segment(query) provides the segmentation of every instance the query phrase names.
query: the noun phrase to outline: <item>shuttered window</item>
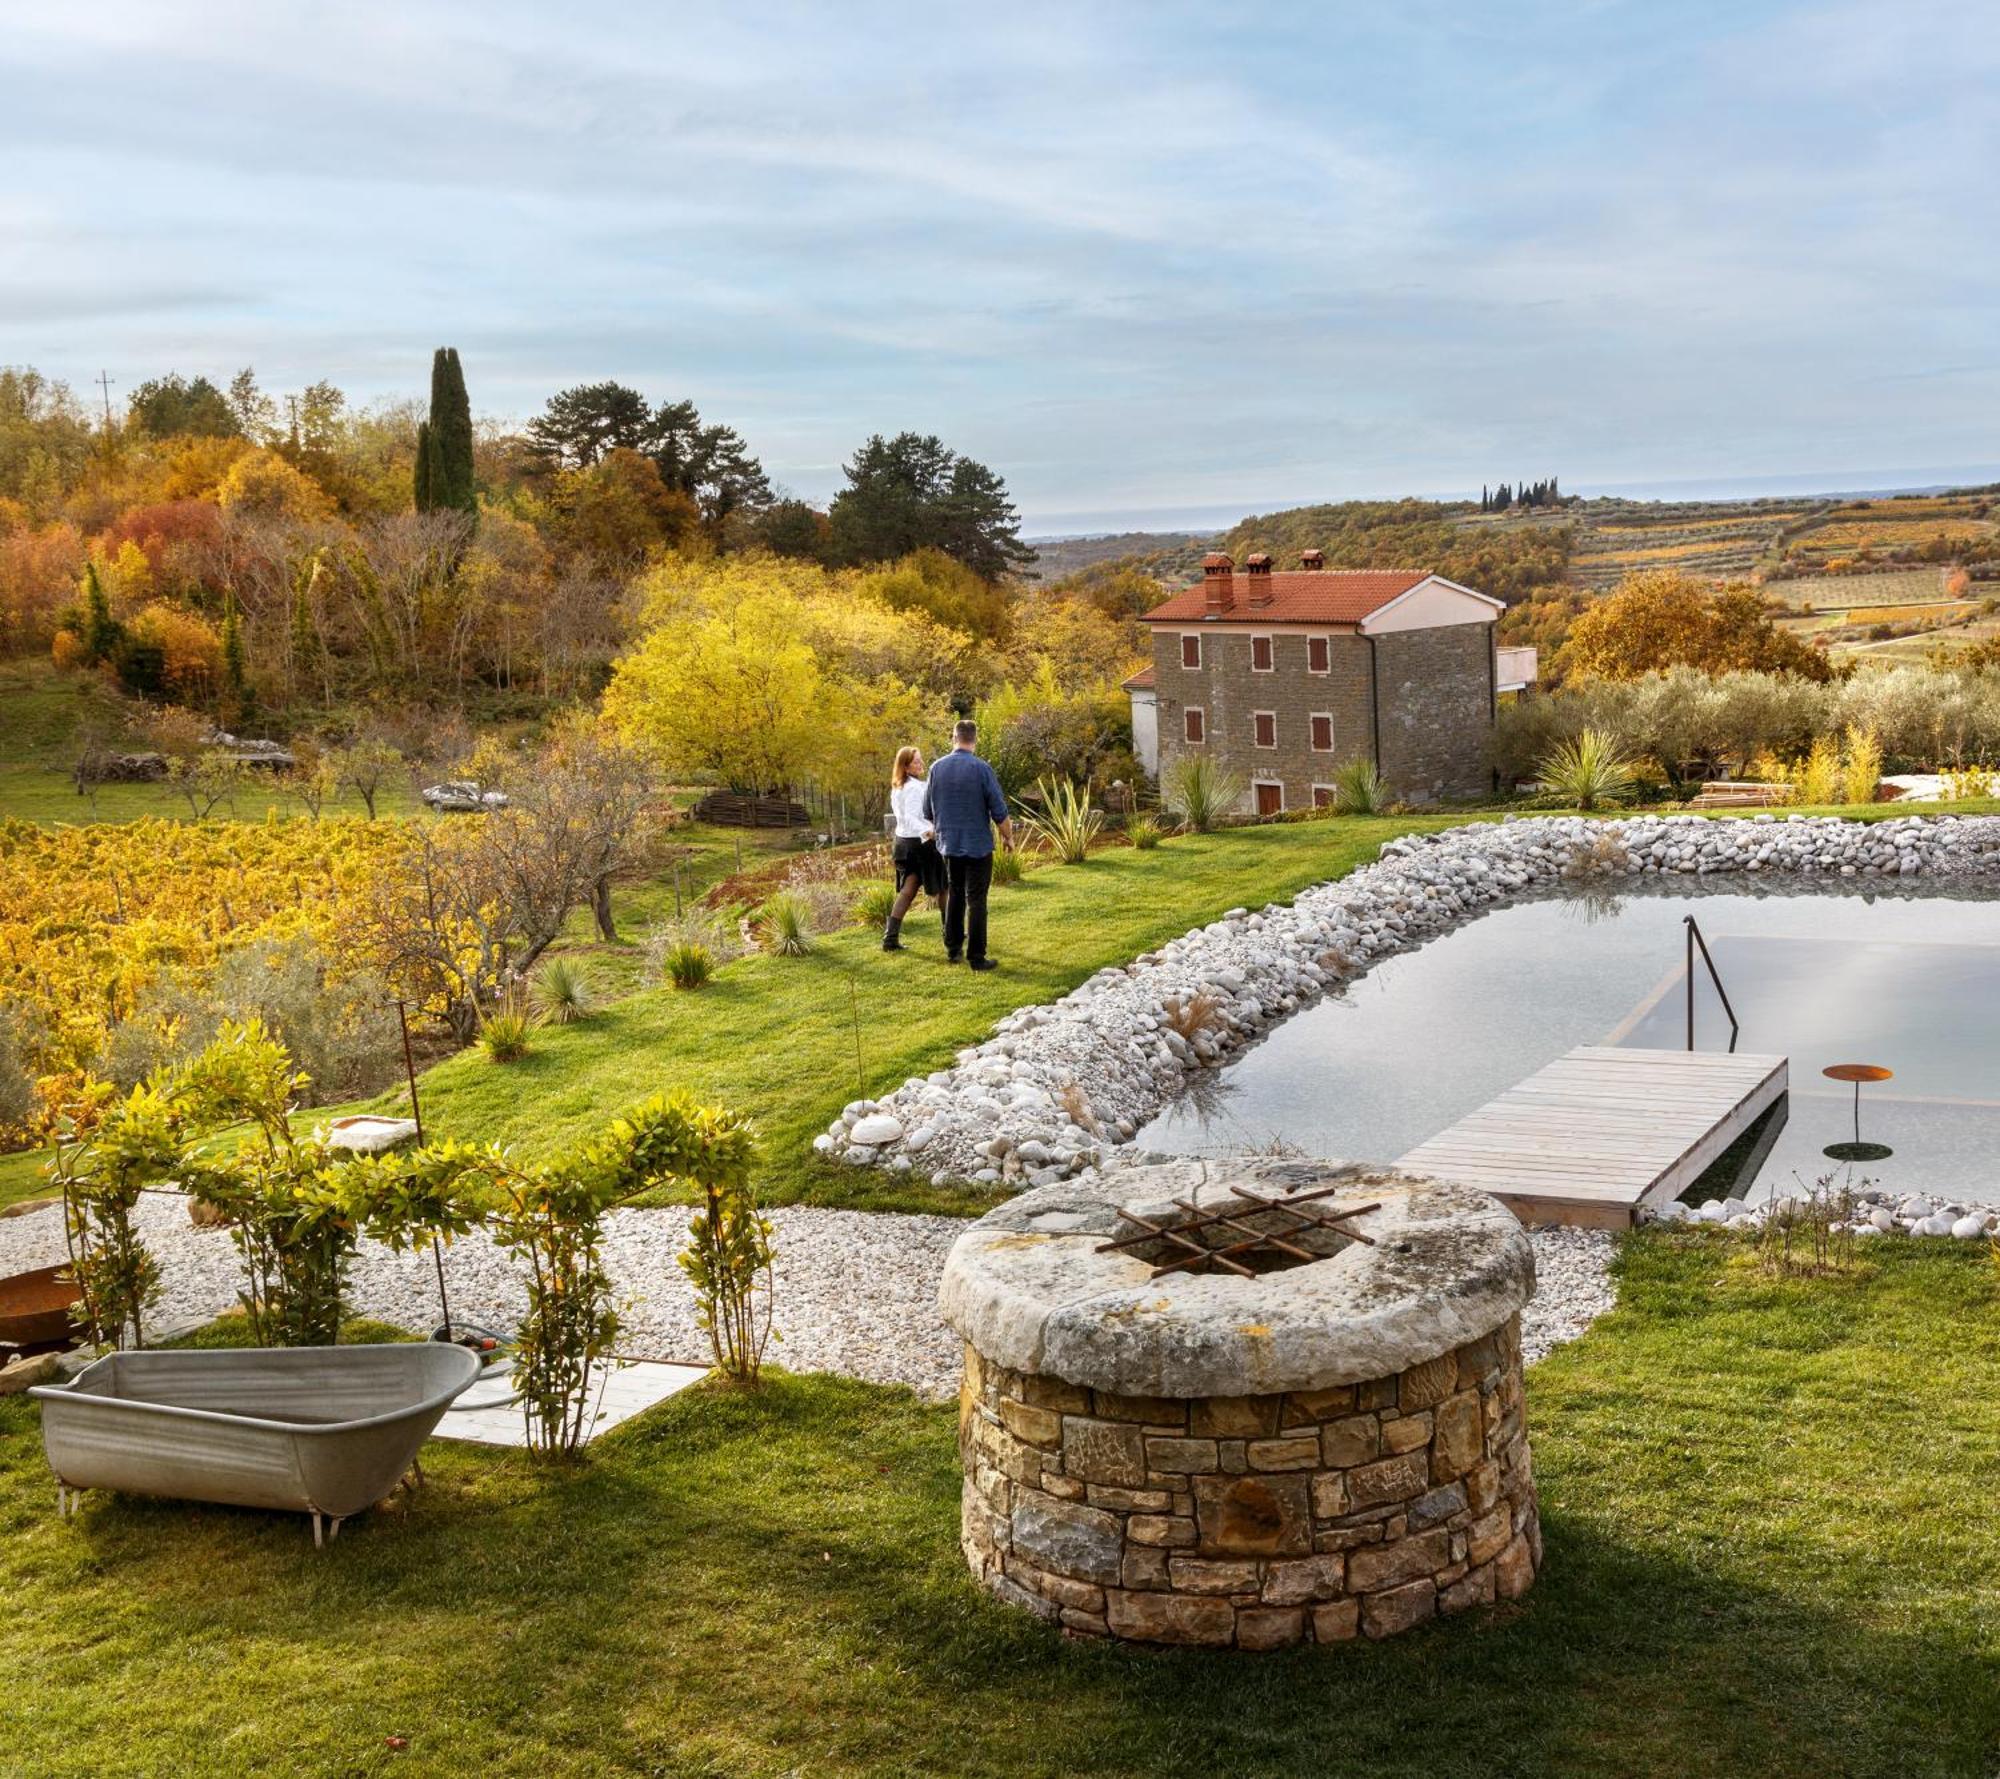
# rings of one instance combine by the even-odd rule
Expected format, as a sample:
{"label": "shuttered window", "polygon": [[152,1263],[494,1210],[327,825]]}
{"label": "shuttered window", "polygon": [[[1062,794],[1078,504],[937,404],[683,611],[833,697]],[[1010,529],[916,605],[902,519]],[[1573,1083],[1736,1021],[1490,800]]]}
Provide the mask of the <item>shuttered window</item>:
{"label": "shuttered window", "polygon": [[1191,744],[1200,744],[1204,741],[1205,721],[1205,713],[1201,708],[1190,707],[1184,710],[1184,733],[1186,741]]}
{"label": "shuttered window", "polygon": [[1277,744],[1277,726],[1275,712],[1256,712],[1253,719],[1255,745],[1260,748],[1275,748]]}
{"label": "shuttered window", "polygon": [[1333,748],[1333,723],[1329,714],[1313,714],[1310,719],[1310,746],[1315,751],[1330,752]]}
{"label": "shuttered window", "polygon": [[1184,669],[1199,670],[1202,665],[1202,640],[1199,634],[1183,634],[1180,639],[1181,647],[1181,663]]}
{"label": "shuttered window", "polygon": [[1273,672],[1273,645],[1272,638],[1266,634],[1251,637],[1252,663],[1253,672]]}
{"label": "shuttered window", "polygon": [[1307,640],[1308,671],[1315,674],[1327,674],[1330,670],[1330,640],[1323,636],[1311,636]]}

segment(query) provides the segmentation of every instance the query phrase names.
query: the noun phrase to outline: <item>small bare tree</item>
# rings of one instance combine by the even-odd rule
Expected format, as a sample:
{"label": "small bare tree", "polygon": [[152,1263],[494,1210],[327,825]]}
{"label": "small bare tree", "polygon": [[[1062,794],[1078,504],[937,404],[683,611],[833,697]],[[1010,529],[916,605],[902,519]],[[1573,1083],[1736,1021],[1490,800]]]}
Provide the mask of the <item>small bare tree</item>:
{"label": "small bare tree", "polygon": [[340,786],[353,789],[363,802],[370,822],[376,818],[378,798],[384,785],[402,765],[402,755],[389,741],[378,737],[364,737],[329,756]]}
{"label": "small bare tree", "polygon": [[233,798],[246,784],[247,772],[241,763],[222,752],[209,750],[191,758],[183,757],[169,761],[168,781],[187,802],[194,820],[206,820],[218,805]]}

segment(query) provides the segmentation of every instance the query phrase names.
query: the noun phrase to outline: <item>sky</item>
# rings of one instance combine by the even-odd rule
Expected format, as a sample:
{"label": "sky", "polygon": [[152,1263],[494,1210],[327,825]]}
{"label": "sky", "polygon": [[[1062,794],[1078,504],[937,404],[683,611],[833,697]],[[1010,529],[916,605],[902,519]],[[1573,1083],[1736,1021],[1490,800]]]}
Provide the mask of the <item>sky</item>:
{"label": "sky", "polygon": [[735,425],[787,490],[823,502],[868,434],[929,431],[1005,476],[1031,533],[1210,524],[1307,501],[1465,490],[1554,472],[1567,488],[1675,494],[1884,486],[2000,476],[2000,9],[1985,0],[1826,5],[1549,3],[890,5],[429,4],[24,0],[0,35],[0,362],[32,364],[94,398],[170,369],[223,381],[245,363],[277,391],[329,377],[358,401],[422,394],[434,345],[459,347],[477,413],[526,420],[561,386],[611,377]]}

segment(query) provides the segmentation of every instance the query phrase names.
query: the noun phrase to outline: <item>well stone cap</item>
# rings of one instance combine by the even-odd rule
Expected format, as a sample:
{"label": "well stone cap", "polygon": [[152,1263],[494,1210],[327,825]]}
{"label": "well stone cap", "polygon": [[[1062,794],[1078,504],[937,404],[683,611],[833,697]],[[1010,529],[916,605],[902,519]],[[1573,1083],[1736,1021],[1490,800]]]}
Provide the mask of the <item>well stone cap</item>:
{"label": "well stone cap", "polygon": [[[1535,1290],[1533,1248],[1518,1221],[1499,1201],[1474,1189],[1386,1167],[1253,1157],[1185,1160],[1035,1189],[990,1212],[957,1238],[939,1288],[944,1320],[992,1363],[1122,1394],[1188,1398],[1316,1389],[1386,1377],[1482,1337],[1513,1318]],[[1233,1186],[1273,1199],[1332,1185],[1349,1186],[1320,1205],[1378,1205],[1346,1225],[1373,1238],[1308,1264],[1247,1278],[1224,1273],[1176,1273],[1155,1280],[1150,1263],[1130,1252],[1099,1252],[1105,1242],[1137,1233],[1120,1209],[1170,1219],[1178,1197],[1204,1207],[1224,1201]]]}

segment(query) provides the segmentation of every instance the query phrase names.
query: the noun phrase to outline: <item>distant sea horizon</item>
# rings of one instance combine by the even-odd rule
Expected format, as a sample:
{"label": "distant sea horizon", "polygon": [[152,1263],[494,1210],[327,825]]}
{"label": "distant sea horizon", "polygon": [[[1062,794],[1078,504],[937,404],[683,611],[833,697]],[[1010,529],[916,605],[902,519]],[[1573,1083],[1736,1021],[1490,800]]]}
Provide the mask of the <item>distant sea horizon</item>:
{"label": "distant sea horizon", "polygon": [[[1563,492],[1589,498],[1605,497],[1666,502],[1744,500],[1797,497],[1860,498],[1931,492],[2000,482],[2000,463],[1977,465],[1770,475],[1715,476],[1628,482],[1566,484]],[[1132,532],[1208,534],[1229,529],[1252,512],[1275,512],[1341,500],[1413,498],[1444,501],[1477,499],[1478,487],[1390,494],[1378,491],[1276,498],[1253,507],[1195,506],[1038,512],[1023,521],[1023,538],[1030,544],[1098,538]]]}

